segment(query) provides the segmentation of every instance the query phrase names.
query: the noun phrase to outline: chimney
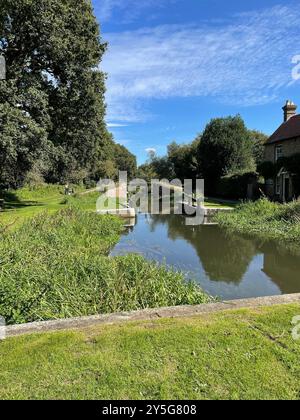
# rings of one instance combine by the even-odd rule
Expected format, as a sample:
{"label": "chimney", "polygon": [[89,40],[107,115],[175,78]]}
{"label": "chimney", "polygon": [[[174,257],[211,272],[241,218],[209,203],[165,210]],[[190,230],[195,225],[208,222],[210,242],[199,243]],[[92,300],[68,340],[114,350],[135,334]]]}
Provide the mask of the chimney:
{"label": "chimney", "polygon": [[291,101],[289,100],[288,99],[284,107],[282,108],[284,112],[284,122],[286,122],[292,117],[296,115],[297,106]]}

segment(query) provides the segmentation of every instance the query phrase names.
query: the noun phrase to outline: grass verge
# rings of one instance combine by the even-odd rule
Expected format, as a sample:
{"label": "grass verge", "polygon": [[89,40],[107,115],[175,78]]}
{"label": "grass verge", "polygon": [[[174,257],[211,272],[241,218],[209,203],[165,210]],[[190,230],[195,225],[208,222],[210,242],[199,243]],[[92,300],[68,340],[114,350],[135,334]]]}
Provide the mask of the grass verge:
{"label": "grass verge", "polygon": [[89,328],[84,330],[27,336],[10,339],[0,343],[0,399],[7,399],[185,399],[278,399],[287,400],[300,398],[300,366],[299,362],[300,342],[291,338],[291,319],[300,312],[300,305],[284,306],[227,312],[193,318],[166,320]]}

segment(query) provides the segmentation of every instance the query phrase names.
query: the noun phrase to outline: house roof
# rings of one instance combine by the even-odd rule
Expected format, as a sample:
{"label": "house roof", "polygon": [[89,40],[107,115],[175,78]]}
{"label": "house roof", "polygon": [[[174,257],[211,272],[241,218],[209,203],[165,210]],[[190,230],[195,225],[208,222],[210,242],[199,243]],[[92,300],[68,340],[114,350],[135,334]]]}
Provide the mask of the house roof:
{"label": "house roof", "polygon": [[300,137],[300,114],[292,117],[286,122],[285,122],[275,131],[271,137],[267,140],[266,145],[271,144],[278,142],[279,142],[293,138]]}

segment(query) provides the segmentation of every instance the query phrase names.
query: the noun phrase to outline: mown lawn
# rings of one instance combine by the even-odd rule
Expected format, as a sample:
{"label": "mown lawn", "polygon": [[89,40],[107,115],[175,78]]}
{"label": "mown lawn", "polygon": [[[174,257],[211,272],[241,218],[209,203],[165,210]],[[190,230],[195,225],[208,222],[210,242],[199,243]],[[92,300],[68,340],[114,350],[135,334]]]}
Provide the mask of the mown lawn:
{"label": "mown lawn", "polygon": [[[64,187],[56,185],[46,185],[35,188],[23,188],[17,191],[1,192],[0,197],[5,199],[5,210],[0,213],[0,225],[11,225],[10,228],[19,228],[27,220],[41,213],[46,211],[50,214],[64,208],[68,205],[73,204],[82,209],[88,211],[96,211],[96,205],[99,194],[98,192],[90,192],[81,187],[75,187],[75,196],[64,196]],[[112,200],[107,207],[111,207],[114,203]]]}
{"label": "mown lawn", "polygon": [[8,339],[0,343],[0,399],[13,399],[300,399],[300,342],[294,341],[291,335],[291,319],[300,313],[300,304],[253,310],[234,311],[186,319],[166,320],[89,328],[84,330],[27,336]]}
{"label": "mown lawn", "polygon": [[209,198],[209,197],[205,199],[205,206],[207,207],[226,208],[234,208],[238,206],[239,205],[239,201],[233,200],[224,200],[216,198]]}
{"label": "mown lawn", "polygon": [[64,198],[63,191],[63,187],[55,186],[46,186],[35,189],[24,188],[24,189],[18,191],[2,192],[1,195],[5,201],[5,210],[0,213],[0,223],[4,225],[10,224],[15,228],[20,227],[24,222],[26,220],[46,210],[52,213],[60,209],[63,205],[62,203]]}

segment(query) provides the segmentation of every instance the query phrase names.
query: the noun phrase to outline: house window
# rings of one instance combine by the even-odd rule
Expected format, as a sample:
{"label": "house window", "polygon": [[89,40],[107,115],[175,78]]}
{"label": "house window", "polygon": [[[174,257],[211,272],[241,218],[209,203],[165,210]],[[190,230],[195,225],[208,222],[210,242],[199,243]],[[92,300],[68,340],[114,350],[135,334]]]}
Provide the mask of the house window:
{"label": "house window", "polygon": [[275,158],[277,162],[280,158],[284,157],[283,156],[283,146],[281,145],[282,146],[277,146],[275,150]]}
{"label": "house window", "polygon": [[281,193],[281,176],[277,176],[276,181],[276,195],[280,195]]}

